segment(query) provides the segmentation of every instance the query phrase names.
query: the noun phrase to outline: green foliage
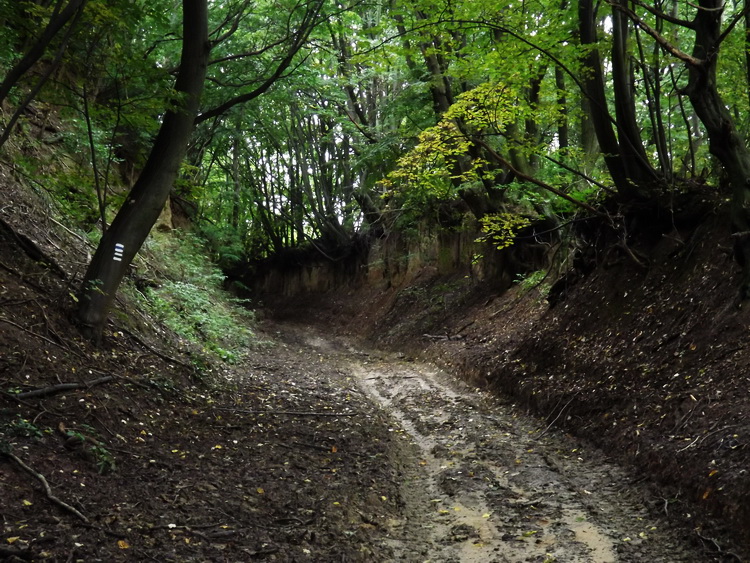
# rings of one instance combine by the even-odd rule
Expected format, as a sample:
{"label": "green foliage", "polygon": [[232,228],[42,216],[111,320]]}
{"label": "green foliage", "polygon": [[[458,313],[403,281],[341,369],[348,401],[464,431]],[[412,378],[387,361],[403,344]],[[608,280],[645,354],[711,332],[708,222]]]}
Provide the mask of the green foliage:
{"label": "green foliage", "polygon": [[154,315],[180,337],[200,347],[202,352],[225,361],[232,362],[240,358],[248,346],[253,343],[254,337],[249,327],[254,318],[242,300],[230,298],[223,288],[224,276],[220,269],[213,264],[204,249],[204,241],[191,233],[177,233],[153,236],[148,243],[148,251],[159,257],[159,271],[153,276],[160,280],[155,286],[146,288],[143,294],[143,301]]}
{"label": "green foliage", "polygon": [[548,272],[544,270],[538,270],[533,272],[525,274],[520,274],[516,277],[515,281],[524,293],[528,292],[532,290],[537,290],[541,296],[546,297],[551,287],[551,283],[547,281],[548,276]]}
{"label": "green foliage", "polygon": [[41,438],[43,434],[42,430],[32,422],[19,416],[17,418],[7,424],[5,433],[9,436],[33,438]]}
{"label": "green foliage", "polygon": [[95,429],[88,425],[81,425],[82,430],[67,429],[65,433],[68,437],[76,440],[79,444],[90,456],[99,474],[104,475],[115,471],[116,467],[116,460],[112,452],[110,451],[102,444],[101,437]]}
{"label": "green foliage", "polygon": [[389,176],[392,183],[401,186],[406,186],[417,193],[424,192],[438,199],[450,199],[454,191],[454,182],[462,183],[475,180],[482,163],[475,160],[467,170],[459,169],[459,160],[466,157],[472,145],[471,141],[461,132],[455,122],[449,119],[443,119],[435,126],[427,129],[420,133],[417,146],[398,160],[398,167]]}
{"label": "green foliage", "polygon": [[531,221],[526,217],[506,212],[502,212],[483,216],[480,221],[482,235],[476,242],[487,242],[493,245],[499,250],[512,246],[514,242],[515,237],[519,231],[531,224]]}

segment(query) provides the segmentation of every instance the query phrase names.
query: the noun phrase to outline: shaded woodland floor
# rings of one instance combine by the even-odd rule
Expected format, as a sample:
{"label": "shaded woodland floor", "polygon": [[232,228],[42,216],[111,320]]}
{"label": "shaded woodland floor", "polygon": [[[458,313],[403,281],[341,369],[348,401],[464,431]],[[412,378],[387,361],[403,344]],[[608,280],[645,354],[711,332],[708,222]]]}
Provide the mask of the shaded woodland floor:
{"label": "shaded woodland floor", "polygon": [[[732,303],[734,263],[721,249],[727,237],[719,225],[708,225],[698,238],[681,233],[683,244],[643,246],[638,252],[663,259],[644,270],[615,255],[577,283],[553,309],[533,291],[517,288],[501,296],[464,278],[427,280],[398,289],[361,288],[267,304],[268,321],[241,363],[197,367],[199,357],[152,332],[135,330],[127,306],[121,302],[99,348],[81,340],[68,320],[72,273],[86,261],[85,247],[75,247],[57,225],[36,220],[0,230],[0,552],[4,560],[97,561],[645,561],[738,561],[748,552],[747,418],[748,313]],[[469,383],[462,386],[417,360],[432,360]]]}

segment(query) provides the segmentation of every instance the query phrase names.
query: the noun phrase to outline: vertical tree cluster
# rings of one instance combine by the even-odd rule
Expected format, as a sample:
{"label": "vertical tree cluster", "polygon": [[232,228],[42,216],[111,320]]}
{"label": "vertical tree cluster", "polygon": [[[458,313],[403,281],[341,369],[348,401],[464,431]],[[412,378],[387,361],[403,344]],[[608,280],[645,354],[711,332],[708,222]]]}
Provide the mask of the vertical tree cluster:
{"label": "vertical tree cluster", "polygon": [[[30,106],[54,107],[82,134],[68,141],[86,155],[91,171],[88,184],[94,212],[81,215],[104,233],[80,292],[79,319],[97,335],[120,280],[170,195],[193,208],[193,220],[226,266],[309,244],[328,255],[366,232],[376,237],[392,229],[410,230],[426,224],[450,229],[469,216],[504,235],[531,219],[559,219],[578,213],[601,214],[647,206],[669,213],[669,201],[712,184],[726,191],[731,207],[738,258],[745,267],[742,298],[750,296],[750,155],[747,148],[749,98],[748,7],[711,0],[688,3],[569,0],[518,2],[411,0],[340,3],[323,0],[116,0],[41,0],[22,2],[2,1],[5,56],[1,61],[0,100],[3,104],[1,144],[21,125]],[[133,186],[129,193],[117,188],[116,170]]]}

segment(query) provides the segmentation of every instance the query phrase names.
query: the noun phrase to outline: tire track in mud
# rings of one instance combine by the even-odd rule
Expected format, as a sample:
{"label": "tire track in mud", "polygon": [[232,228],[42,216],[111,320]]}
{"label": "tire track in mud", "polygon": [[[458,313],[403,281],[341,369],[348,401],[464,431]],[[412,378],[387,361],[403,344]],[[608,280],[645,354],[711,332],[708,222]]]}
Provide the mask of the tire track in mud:
{"label": "tire track in mud", "polygon": [[472,389],[436,368],[383,355],[364,354],[345,346],[345,351],[328,340],[308,333],[304,340],[356,380],[361,390],[393,417],[393,431],[404,436],[391,461],[400,467],[403,477],[401,518],[389,521],[387,546],[395,555],[394,560],[438,563],[538,563],[700,562],[719,561],[690,541],[691,532],[672,525],[652,509],[659,501],[634,483],[634,476],[607,461],[602,454],[558,432],[546,430],[539,420],[528,417],[483,391]]}

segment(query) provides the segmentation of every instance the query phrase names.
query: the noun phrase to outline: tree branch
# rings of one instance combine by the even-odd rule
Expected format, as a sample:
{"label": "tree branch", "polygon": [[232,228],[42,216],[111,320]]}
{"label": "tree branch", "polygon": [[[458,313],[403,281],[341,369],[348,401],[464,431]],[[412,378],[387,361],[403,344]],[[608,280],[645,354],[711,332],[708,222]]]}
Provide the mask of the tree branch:
{"label": "tree branch", "polygon": [[597,216],[607,218],[608,216],[587,203],[577,200],[569,195],[554,187],[531,176],[527,175],[513,167],[511,163],[504,158],[491,147],[483,139],[472,138],[471,141],[480,145],[489,153],[491,157],[504,166],[518,178],[536,185],[554,194],[579,207],[583,208]]}
{"label": "tree branch", "polygon": [[[608,0],[608,3],[614,8],[621,11],[636,25],[655,40],[658,45],[664,50],[676,58],[694,67],[699,67],[705,62],[682,51],[673,45],[658,32],[645,23],[637,14],[630,9],[618,3]],[[688,24],[689,29],[694,29],[694,26]]]}
{"label": "tree branch", "polygon": [[280,61],[275,71],[259,86],[253,90],[235,97],[221,104],[198,115],[194,124],[198,124],[209,119],[220,116],[233,107],[251,101],[264,93],[282,76],[306,42],[311,32],[317,24],[322,6],[322,0],[316,0],[312,6],[308,8],[286,56]]}

